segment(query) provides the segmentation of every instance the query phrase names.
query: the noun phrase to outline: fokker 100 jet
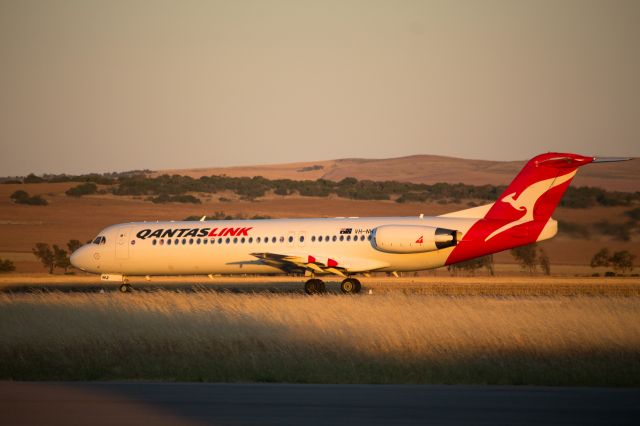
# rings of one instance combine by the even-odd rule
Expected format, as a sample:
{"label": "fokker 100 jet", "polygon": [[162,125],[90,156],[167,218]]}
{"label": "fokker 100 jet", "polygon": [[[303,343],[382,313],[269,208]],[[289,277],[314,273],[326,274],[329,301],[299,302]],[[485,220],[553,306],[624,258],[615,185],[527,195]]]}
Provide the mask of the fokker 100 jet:
{"label": "fokker 100 jet", "polygon": [[341,289],[343,293],[358,293],[362,287],[355,275],[376,272],[400,272],[433,269],[551,238],[557,234],[557,223],[551,216],[579,167],[591,163],[627,160],[622,158],[598,158],[566,153],[547,153],[531,158],[495,203],[437,216],[338,218],[215,221],[183,221],[127,223],[108,226],[89,244],[84,245],[72,254],[71,263],[79,269],[100,275],[103,280],[121,282],[120,291],[131,291],[128,276],[303,273],[310,278],[303,285],[307,294],[323,292],[325,285],[319,277],[333,274],[342,278]]}

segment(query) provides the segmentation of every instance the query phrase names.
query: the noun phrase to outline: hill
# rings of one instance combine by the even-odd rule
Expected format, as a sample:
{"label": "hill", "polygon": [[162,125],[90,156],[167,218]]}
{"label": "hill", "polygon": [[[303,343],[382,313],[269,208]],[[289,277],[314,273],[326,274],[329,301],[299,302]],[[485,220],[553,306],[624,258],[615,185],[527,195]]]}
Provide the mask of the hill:
{"label": "hill", "polygon": [[[254,176],[262,176],[269,179],[315,180],[321,178],[334,181],[338,181],[346,177],[354,177],[360,180],[386,181],[391,180],[406,182],[431,184],[440,182],[455,183],[505,185],[509,183],[522,167],[526,161],[488,161],[429,155],[416,155],[405,157],[386,159],[343,159],[322,161],[231,167],[187,169],[174,169],[154,171],[151,176],[158,176],[164,174],[176,174],[194,177],[217,175],[225,175],[233,177]],[[624,163],[601,164],[585,167],[579,172],[572,185],[577,186],[594,186],[609,190],[633,192],[640,191],[640,162],[636,159]]]}

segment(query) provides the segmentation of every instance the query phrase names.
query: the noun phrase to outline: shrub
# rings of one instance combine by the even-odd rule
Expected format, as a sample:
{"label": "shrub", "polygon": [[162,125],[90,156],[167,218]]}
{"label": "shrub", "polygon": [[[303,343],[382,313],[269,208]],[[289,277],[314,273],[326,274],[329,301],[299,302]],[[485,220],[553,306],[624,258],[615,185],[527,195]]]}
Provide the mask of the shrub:
{"label": "shrub", "polygon": [[21,190],[18,190],[14,192],[10,197],[15,202],[19,202],[28,198],[29,198],[29,194],[25,191]]}
{"label": "shrub", "polygon": [[39,195],[34,196],[30,196],[27,192],[22,190],[18,190],[13,193],[10,197],[14,202],[18,204],[33,205],[46,205],[49,203]]}
{"label": "shrub", "polygon": [[558,225],[560,232],[565,233],[571,236],[576,238],[589,239],[590,233],[588,227],[584,225],[570,222],[567,222],[559,220]]}
{"label": "shrub", "polygon": [[201,204],[201,200],[192,195],[171,195],[163,194],[156,197],[149,199],[154,203],[166,203],[171,202],[188,203]]}
{"label": "shrub", "polygon": [[71,188],[65,192],[69,196],[80,197],[84,195],[88,195],[93,194],[97,192],[97,185],[91,182],[87,182]]}
{"label": "shrub", "polygon": [[629,217],[631,220],[636,221],[640,221],[640,207],[638,207],[633,209],[632,209],[625,212],[625,215]]}
{"label": "shrub", "polygon": [[15,266],[12,261],[0,259],[0,273],[3,273],[10,272],[15,270]]}
{"label": "shrub", "polygon": [[620,223],[612,223],[606,220],[604,220],[594,224],[595,227],[603,234],[611,236],[617,240],[625,241],[629,241],[631,237],[631,232],[634,226],[634,222]]}

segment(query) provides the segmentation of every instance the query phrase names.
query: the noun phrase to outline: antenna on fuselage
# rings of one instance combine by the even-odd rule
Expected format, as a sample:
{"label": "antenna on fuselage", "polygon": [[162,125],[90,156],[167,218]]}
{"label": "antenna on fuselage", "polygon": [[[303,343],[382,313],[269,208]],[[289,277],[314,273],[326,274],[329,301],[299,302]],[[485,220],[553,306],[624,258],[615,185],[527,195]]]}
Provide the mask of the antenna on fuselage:
{"label": "antenna on fuselage", "polygon": [[202,222],[204,222],[205,221],[207,216],[205,215],[206,216],[202,216],[199,221]]}

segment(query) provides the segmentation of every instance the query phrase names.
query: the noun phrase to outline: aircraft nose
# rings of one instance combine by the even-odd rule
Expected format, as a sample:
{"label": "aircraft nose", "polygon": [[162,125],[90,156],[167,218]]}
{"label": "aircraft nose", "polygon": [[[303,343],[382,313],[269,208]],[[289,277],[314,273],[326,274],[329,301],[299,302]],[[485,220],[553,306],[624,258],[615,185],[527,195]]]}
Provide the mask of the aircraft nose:
{"label": "aircraft nose", "polygon": [[89,254],[87,248],[83,246],[78,249],[72,253],[70,257],[70,261],[73,266],[79,269],[86,271],[89,269]]}

